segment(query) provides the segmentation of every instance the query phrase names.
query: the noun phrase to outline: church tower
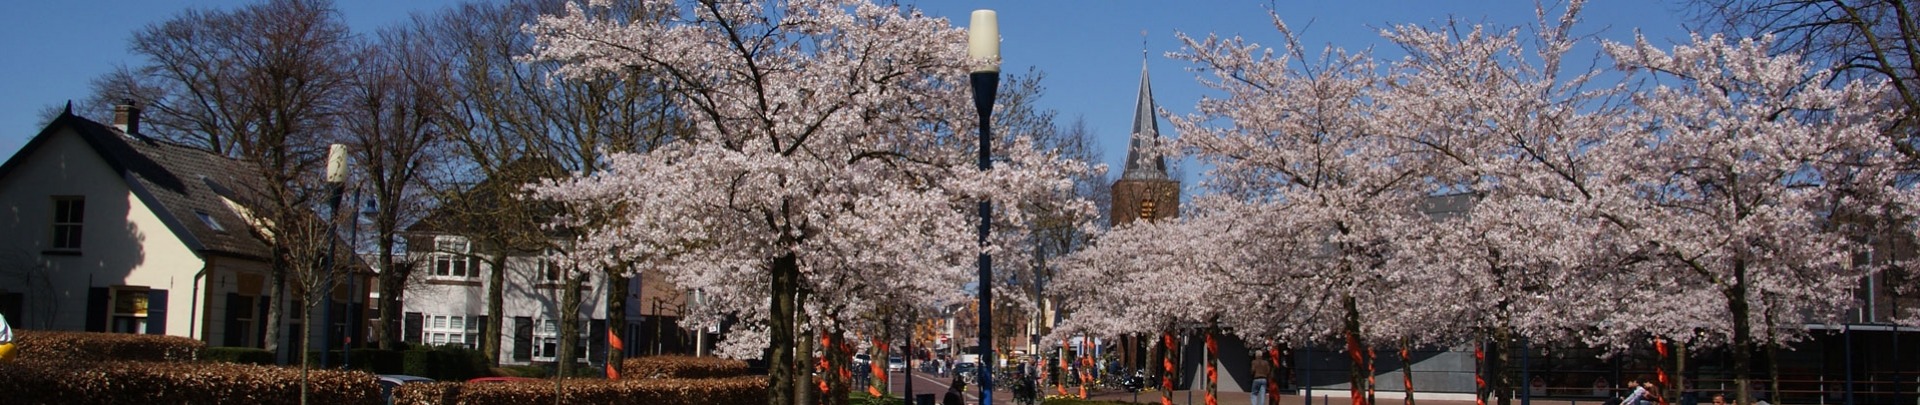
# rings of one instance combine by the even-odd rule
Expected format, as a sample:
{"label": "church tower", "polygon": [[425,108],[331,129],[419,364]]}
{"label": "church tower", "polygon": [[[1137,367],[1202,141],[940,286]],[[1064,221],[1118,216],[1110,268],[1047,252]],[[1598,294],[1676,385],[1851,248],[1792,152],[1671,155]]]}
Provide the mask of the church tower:
{"label": "church tower", "polygon": [[[1146,62],[1144,56],[1127,157],[1121,177],[1111,187],[1110,225],[1116,226],[1142,220],[1155,221],[1179,217],[1180,183],[1169,175],[1164,157],[1152,148],[1161,138]],[[1120,339],[1120,360],[1128,367],[1140,369],[1151,364],[1158,364],[1162,350],[1149,348],[1152,337],[1128,334]]]}
{"label": "church tower", "polygon": [[1111,198],[1110,224],[1116,226],[1138,220],[1154,220],[1179,217],[1180,183],[1169,176],[1164,157],[1151,148],[1160,138],[1156,108],[1152,95],[1148,71],[1144,59],[1142,69],[1127,157],[1122,175],[1111,187]]}

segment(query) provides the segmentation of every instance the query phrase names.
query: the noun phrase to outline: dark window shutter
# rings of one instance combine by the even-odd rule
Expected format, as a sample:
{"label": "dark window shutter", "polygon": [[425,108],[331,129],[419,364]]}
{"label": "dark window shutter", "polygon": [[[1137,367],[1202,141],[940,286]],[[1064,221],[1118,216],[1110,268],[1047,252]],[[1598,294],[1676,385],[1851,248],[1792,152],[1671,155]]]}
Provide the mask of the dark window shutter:
{"label": "dark window shutter", "polygon": [[531,317],[514,317],[514,329],[513,340],[514,346],[512,354],[512,359],[516,361],[525,362],[531,360],[532,339],[533,323]]}
{"label": "dark window shutter", "polygon": [[247,309],[252,303],[238,293],[226,293],[226,309],[222,319],[224,323],[223,334],[221,342],[224,346],[233,347],[241,347],[245,346],[243,339],[245,331],[239,321],[241,312]]}
{"label": "dark window shutter", "polygon": [[482,262],[478,256],[468,256],[468,263],[466,267],[466,272],[465,277],[479,277],[481,274],[480,270]]}
{"label": "dark window shutter", "polygon": [[103,287],[91,287],[88,292],[87,309],[85,313],[85,330],[92,332],[105,332],[107,327],[107,321],[111,308],[109,288]]}
{"label": "dark window shutter", "polygon": [[415,312],[406,312],[403,316],[404,331],[402,335],[402,340],[407,343],[418,344],[422,342],[424,323],[424,319],[421,313]]}
{"label": "dark window shutter", "polygon": [[148,300],[146,334],[162,335],[166,334],[167,314],[167,304],[168,292],[165,290],[154,289],[147,292]]}
{"label": "dark window shutter", "polygon": [[277,296],[263,296],[255,299],[254,303],[256,307],[256,311],[253,317],[257,334],[260,338],[253,347],[260,348],[266,348],[267,344],[266,339],[269,335],[267,329],[269,314],[272,305]]}
{"label": "dark window shutter", "polygon": [[608,326],[606,321],[597,319],[589,321],[588,352],[588,359],[590,363],[596,364],[600,364],[604,363],[606,359]]}

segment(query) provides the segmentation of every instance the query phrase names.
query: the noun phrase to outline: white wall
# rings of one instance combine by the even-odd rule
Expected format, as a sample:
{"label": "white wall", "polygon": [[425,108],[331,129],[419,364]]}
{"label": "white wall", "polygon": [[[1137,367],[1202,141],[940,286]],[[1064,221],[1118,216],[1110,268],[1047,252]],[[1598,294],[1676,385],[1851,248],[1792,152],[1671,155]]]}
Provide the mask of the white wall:
{"label": "white wall", "polygon": [[[86,327],[88,287],[137,286],[168,290],[166,329],[168,335],[189,336],[193,329],[189,323],[194,305],[193,275],[201,269],[203,262],[160,221],[159,217],[133,194],[121,176],[113,170],[75,134],[68,130],[57,134],[0,181],[0,237],[0,272],[37,272],[52,283],[47,291],[32,285],[23,319],[13,322],[22,329],[82,330]],[[52,196],[85,196],[82,248],[78,255],[42,254],[51,244]]]}
{"label": "white wall", "polygon": [[[425,283],[417,283],[406,292],[401,313],[416,312],[425,315],[462,315],[475,317],[487,315],[487,292],[491,282],[487,277],[492,266],[484,259],[477,268],[477,277],[455,278],[433,276],[434,263],[430,255],[415,253],[419,267],[415,276],[425,278]],[[515,348],[512,334],[513,318],[558,319],[561,289],[551,287],[556,283],[542,279],[535,259],[527,257],[509,257],[504,275],[502,316],[501,358],[504,363],[517,363],[511,359]],[[597,274],[590,274],[585,282],[580,309],[583,319],[606,319],[605,296],[608,292],[604,277]]]}

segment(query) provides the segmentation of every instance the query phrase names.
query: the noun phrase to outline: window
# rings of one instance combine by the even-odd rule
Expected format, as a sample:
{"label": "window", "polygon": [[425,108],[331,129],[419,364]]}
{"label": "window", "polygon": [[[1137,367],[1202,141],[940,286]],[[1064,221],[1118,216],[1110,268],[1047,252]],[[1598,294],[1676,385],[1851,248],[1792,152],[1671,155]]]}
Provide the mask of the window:
{"label": "window", "polygon": [[123,333],[142,334],[149,330],[147,326],[149,305],[149,295],[146,290],[126,289],[114,289],[110,331],[116,333]]}
{"label": "window", "polygon": [[206,212],[196,210],[194,212],[199,220],[201,221],[211,229],[217,232],[225,232],[224,227],[212,217],[212,215]]}
{"label": "window", "polygon": [[470,262],[467,257],[470,252],[470,243],[462,238],[452,237],[440,237],[435,239],[435,248],[433,256],[434,267],[433,276],[461,278],[478,277],[477,269],[470,269]]}
{"label": "window", "polygon": [[80,250],[82,242],[82,225],[84,221],[84,197],[54,197],[53,233],[51,247],[56,250]]}
{"label": "window", "polygon": [[429,345],[459,345],[469,349],[477,348],[481,325],[477,322],[475,317],[456,315],[430,315],[426,317],[424,329],[424,342]]}
{"label": "window", "polygon": [[[559,330],[555,321],[550,319],[545,319],[537,321],[533,335],[532,360],[537,361],[543,361],[550,362],[555,361],[559,353]],[[579,328],[579,337],[574,352],[577,361],[585,361],[587,357],[586,343],[588,339],[585,328]]]}
{"label": "window", "polygon": [[560,271],[559,267],[552,258],[558,255],[558,251],[550,248],[545,250],[542,256],[536,258],[538,269],[545,281],[552,282],[557,282],[560,278]]}

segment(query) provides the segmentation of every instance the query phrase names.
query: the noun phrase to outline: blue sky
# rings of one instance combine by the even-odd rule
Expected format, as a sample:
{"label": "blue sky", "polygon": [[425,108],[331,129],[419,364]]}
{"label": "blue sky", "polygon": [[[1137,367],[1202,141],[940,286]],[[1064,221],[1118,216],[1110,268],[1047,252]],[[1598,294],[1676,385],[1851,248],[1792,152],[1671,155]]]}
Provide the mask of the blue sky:
{"label": "blue sky", "polygon": [[[1184,115],[1204,93],[1185,64],[1161,56],[1179,48],[1176,31],[1202,38],[1207,33],[1242,36],[1267,45],[1279,40],[1265,11],[1272,6],[1309,46],[1333,45],[1351,49],[1374,48],[1384,54],[1394,51],[1376,34],[1380,28],[1402,23],[1436,23],[1450,18],[1512,27],[1533,22],[1533,1],[1401,0],[1293,1],[1216,0],[1199,1],[1101,0],[1020,0],[974,1],[933,0],[912,2],[930,15],[946,17],[963,26],[972,9],[997,9],[1002,27],[1004,71],[1017,74],[1032,65],[1047,73],[1045,106],[1058,110],[1063,123],[1082,117],[1097,136],[1104,162],[1116,167],[1124,156],[1141,61],[1143,38],[1159,106]],[[131,32],[191,8],[227,8],[250,2],[241,0],[7,0],[0,9],[0,81],[0,150],[9,156],[38,132],[41,109],[88,96],[90,80],[122,64],[140,63],[125,51]],[[1581,31],[1603,38],[1627,40],[1639,29],[1661,45],[1686,38],[1682,0],[1592,0],[1583,16]],[[364,33],[405,20],[411,12],[434,12],[460,0],[336,0],[336,5],[355,32]],[[1162,120],[1163,133],[1171,128]]]}

